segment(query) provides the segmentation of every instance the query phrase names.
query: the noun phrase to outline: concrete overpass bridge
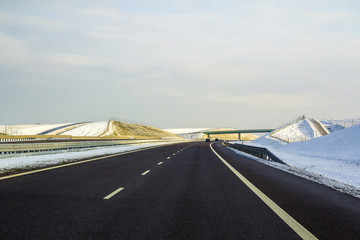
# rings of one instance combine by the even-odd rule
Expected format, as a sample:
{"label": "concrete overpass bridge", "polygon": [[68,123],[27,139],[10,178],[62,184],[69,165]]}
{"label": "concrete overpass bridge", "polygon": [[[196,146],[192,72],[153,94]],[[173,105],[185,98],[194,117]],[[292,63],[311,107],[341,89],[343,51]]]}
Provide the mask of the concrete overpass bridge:
{"label": "concrete overpass bridge", "polygon": [[245,130],[233,130],[215,131],[203,131],[202,133],[207,135],[208,138],[210,138],[210,135],[225,134],[238,134],[238,139],[241,140],[241,133],[265,133],[274,131],[276,129],[247,129]]}

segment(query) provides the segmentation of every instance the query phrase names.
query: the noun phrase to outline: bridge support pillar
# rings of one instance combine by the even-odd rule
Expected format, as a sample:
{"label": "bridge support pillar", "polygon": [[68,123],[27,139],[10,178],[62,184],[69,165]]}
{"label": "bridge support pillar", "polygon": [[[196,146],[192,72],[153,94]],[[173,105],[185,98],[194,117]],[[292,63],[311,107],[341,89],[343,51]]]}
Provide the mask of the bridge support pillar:
{"label": "bridge support pillar", "polygon": [[207,138],[210,138],[210,134],[207,134]]}
{"label": "bridge support pillar", "polygon": [[238,133],[238,140],[241,140],[241,133]]}

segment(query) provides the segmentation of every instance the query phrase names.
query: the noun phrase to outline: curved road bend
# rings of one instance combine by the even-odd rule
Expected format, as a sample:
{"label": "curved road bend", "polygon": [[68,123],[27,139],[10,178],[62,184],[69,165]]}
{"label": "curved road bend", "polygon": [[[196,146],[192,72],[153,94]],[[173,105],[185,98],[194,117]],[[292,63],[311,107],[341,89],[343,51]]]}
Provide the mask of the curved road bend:
{"label": "curved road bend", "polygon": [[[214,154],[208,143],[183,143],[150,149],[42,172],[0,180],[0,239],[301,239],[299,235],[282,220],[257,196]],[[319,239],[360,239],[360,200],[326,187],[262,164],[258,162],[236,154],[217,142],[213,147],[225,160],[303,227]]]}

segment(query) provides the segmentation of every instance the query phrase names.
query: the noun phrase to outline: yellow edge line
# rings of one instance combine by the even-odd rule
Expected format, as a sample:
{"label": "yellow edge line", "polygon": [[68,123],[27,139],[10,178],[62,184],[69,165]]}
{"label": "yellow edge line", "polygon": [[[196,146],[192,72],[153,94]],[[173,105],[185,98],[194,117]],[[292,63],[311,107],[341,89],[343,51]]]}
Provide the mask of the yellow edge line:
{"label": "yellow edge line", "polygon": [[75,165],[90,162],[100,160],[106,158],[108,158],[123,155],[138,152],[147,150],[155,148],[162,147],[167,145],[178,144],[176,143],[170,143],[172,144],[168,144],[157,146],[145,148],[121,153],[99,157],[91,159],[74,162],[61,165],[34,170],[22,173],[10,175],[8,176],[0,177],[0,181],[3,180],[18,177],[35,173],[51,170],[61,168]]}
{"label": "yellow edge line", "polygon": [[268,197],[256,187],[241,174],[227,162],[213,149],[212,145],[213,143],[209,146],[215,154],[233,173],[248,187],[269,207],[292,229],[303,239],[312,240],[317,238],[304,227],[293,218],[287,213]]}

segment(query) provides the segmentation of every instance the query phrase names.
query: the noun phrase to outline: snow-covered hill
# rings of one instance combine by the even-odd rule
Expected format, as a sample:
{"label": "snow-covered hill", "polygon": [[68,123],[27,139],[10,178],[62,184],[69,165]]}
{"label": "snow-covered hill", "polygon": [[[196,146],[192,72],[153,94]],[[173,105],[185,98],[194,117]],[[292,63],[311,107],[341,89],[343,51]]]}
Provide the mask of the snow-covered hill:
{"label": "snow-covered hill", "polygon": [[96,122],[74,123],[50,124],[39,124],[17,125],[0,125],[0,132],[9,135],[37,135],[45,133],[45,135],[61,135],[84,136],[99,136],[107,131],[108,121],[102,122]]}
{"label": "snow-covered hill", "polygon": [[100,122],[93,122],[87,123],[69,130],[67,131],[62,132],[60,135],[64,135],[81,136],[99,136],[105,133],[108,129],[108,123],[107,121],[104,121]]}
{"label": "snow-covered hill", "polygon": [[48,130],[58,128],[60,127],[69,125],[69,123],[63,123],[61,124],[37,124],[17,125],[0,125],[0,133],[5,133],[8,135],[37,135]]}
{"label": "snow-covered hill", "polygon": [[162,138],[166,137],[177,138],[177,135],[153,127],[136,124],[118,122],[116,121],[102,121],[98,122],[81,122],[77,123],[55,124],[41,124],[19,125],[0,125],[0,133],[4,133],[8,135],[69,135],[79,137],[100,137],[105,136],[109,137],[138,138],[144,137],[149,138]]}
{"label": "snow-covered hill", "polygon": [[314,130],[308,125],[304,127],[305,123],[309,123],[306,118],[304,122],[295,124],[288,128],[288,133],[293,136],[305,135],[313,137],[309,140],[301,142],[289,143],[278,139],[271,136],[271,133],[263,136],[247,144],[257,146],[266,147],[286,163],[291,166],[321,175],[334,180],[360,188],[360,124],[340,130],[335,131],[327,135],[319,137],[314,137]]}
{"label": "snow-covered hill", "polygon": [[329,134],[329,130],[319,121],[315,119],[309,118],[303,118],[291,124],[282,127],[269,134],[269,135],[273,137],[289,143],[294,142],[300,142],[305,141],[322,136]]}

